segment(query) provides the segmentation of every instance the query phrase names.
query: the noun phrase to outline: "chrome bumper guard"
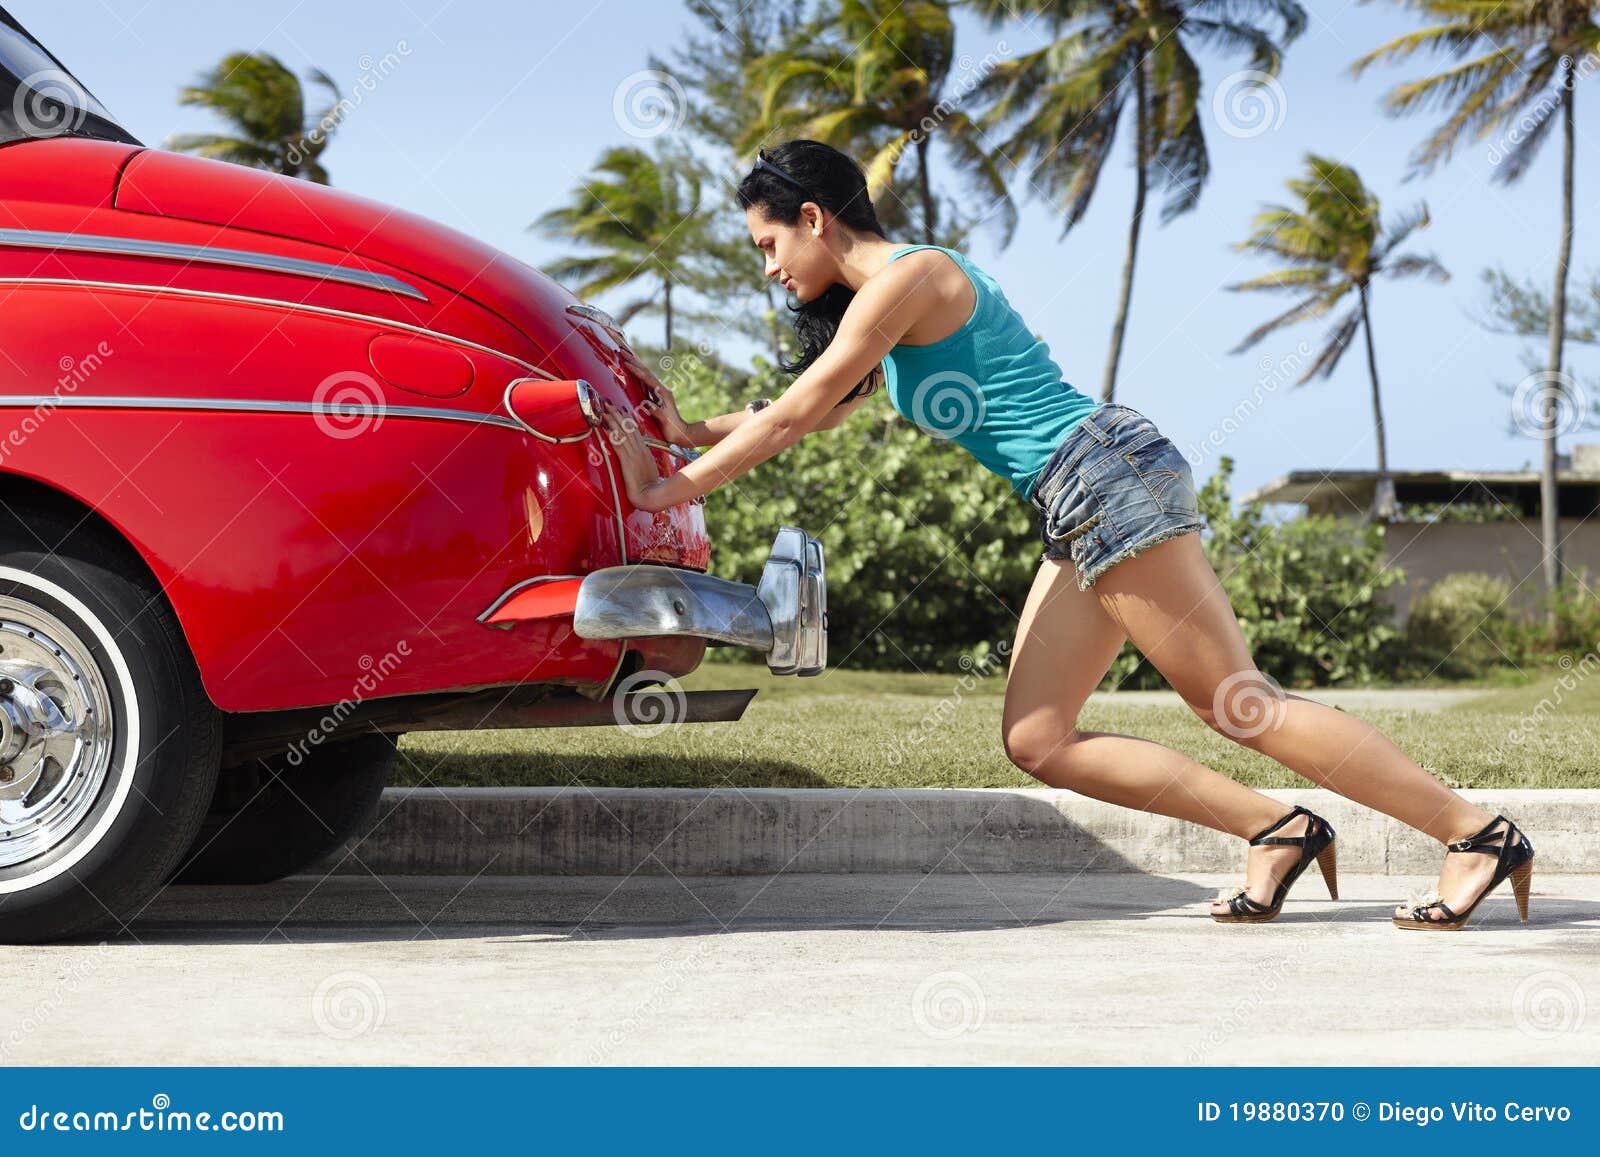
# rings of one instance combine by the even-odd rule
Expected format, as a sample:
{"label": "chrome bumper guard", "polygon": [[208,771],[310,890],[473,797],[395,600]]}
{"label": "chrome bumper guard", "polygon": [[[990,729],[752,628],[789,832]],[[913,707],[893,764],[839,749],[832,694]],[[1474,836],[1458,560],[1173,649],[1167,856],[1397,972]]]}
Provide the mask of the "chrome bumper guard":
{"label": "chrome bumper guard", "polygon": [[649,563],[602,568],[586,576],[578,591],[574,615],[574,633],[586,639],[609,640],[657,636],[690,636],[762,651],[773,674],[818,675],[826,666],[826,588],[822,545],[798,527],[780,528],[757,587]]}

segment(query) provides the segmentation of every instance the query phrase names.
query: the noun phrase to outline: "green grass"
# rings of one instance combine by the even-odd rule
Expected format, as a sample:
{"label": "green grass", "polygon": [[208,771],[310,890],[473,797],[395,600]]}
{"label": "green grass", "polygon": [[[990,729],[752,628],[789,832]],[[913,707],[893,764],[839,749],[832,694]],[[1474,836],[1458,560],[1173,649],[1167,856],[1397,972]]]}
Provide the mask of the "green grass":
{"label": "green grass", "polygon": [[[396,784],[451,786],[558,785],[680,787],[1005,787],[1038,785],[1006,761],[999,732],[1005,675],[922,675],[836,670],[814,679],[773,678],[762,665],[708,664],[682,683],[687,690],[757,686],[760,692],[740,722],[673,726],[645,739],[610,728],[418,733],[404,737]],[[1360,708],[1359,713],[1452,787],[1600,787],[1600,670],[1551,668],[1518,686],[1490,688],[1482,698],[1438,711]],[[1084,728],[1136,735],[1166,744],[1253,787],[1309,786],[1289,770],[1214,733],[1181,706],[1091,702],[1080,722]]]}

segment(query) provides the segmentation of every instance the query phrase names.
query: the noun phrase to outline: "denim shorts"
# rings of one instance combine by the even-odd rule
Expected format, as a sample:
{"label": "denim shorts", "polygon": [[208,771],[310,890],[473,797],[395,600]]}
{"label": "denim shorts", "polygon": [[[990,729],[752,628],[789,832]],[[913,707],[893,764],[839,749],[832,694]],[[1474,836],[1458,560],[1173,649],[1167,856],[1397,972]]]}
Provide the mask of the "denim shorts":
{"label": "denim shorts", "polygon": [[1066,435],[1034,482],[1027,499],[1040,512],[1043,561],[1070,559],[1077,570],[1079,590],[1088,590],[1101,574],[1118,562],[1166,540],[1203,529],[1192,472],[1187,459],[1148,417],[1128,406],[1107,402],[1085,417]]}

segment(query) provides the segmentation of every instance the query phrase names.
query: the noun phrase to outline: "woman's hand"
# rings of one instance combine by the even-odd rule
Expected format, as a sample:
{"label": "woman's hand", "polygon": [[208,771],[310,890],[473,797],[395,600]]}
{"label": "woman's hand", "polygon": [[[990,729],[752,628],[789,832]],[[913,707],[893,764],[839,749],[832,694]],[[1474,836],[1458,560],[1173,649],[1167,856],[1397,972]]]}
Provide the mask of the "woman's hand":
{"label": "woman's hand", "polygon": [[609,401],[602,401],[602,414],[606,436],[616,454],[629,500],[636,509],[651,512],[664,508],[654,503],[651,488],[660,484],[661,478],[655,458],[639,430],[637,420],[630,414],[623,413]]}
{"label": "woman's hand", "polygon": [[662,430],[665,440],[686,447],[691,447],[697,444],[694,432],[679,412],[673,392],[661,382],[631,349],[624,348],[621,352],[622,361],[644,385],[647,396],[638,408],[641,414],[653,417]]}

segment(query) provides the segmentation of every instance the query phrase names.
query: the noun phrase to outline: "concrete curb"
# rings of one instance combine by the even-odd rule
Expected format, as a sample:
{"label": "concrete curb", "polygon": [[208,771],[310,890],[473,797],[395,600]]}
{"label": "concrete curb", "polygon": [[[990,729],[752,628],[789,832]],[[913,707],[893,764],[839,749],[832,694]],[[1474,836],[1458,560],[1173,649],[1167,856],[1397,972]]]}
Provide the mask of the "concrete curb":
{"label": "concrete curb", "polygon": [[[602,789],[548,788],[387,788],[375,827],[334,870],[339,874],[454,875],[762,875],[776,873],[1239,872],[1244,864],[1241,841],[1203,826],[1123,808],[1057,789]],[[1465,790],[1461,794],[1492,813],[1506,813],[1535,841],[1541,873],[1600,871],[1600,790]],[[1321,789],[1290,789],[1265,792],[1289,804],[1302,804],[1326,817],[1338,832],[1340,869],[1355,873],[1433,876],[1440,865],[1441,845],[1390,818]],[[340,860],[342,851],[323,861],[323,872]]]}

